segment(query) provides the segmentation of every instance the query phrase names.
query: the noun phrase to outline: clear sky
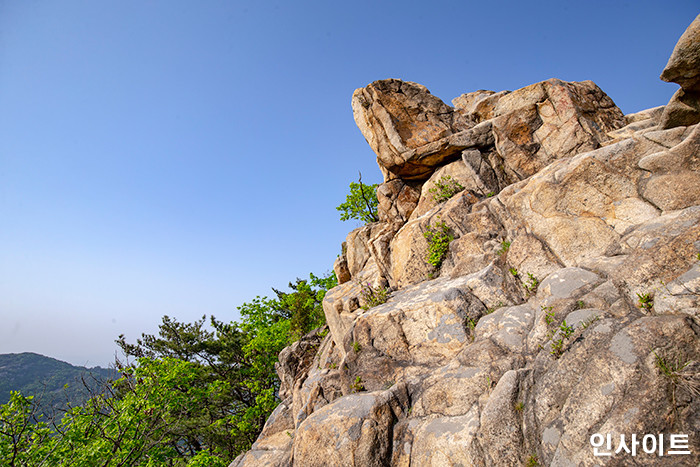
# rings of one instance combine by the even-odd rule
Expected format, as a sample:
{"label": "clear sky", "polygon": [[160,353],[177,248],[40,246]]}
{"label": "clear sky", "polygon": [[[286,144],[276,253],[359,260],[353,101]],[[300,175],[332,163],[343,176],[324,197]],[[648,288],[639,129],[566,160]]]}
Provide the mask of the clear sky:
{"label": "clear sky", "polygon": [[515,89],[550,78],[594,81],[627,113],[665,104],[678,86],[658,78],[680,34],[699,12],[695,1],[476,2],[464,1],[398,2],[268,1],[0,1],[0,353],[33,351],[81,365],[108,365],[115,353],[114,339],[123,332],[131,342],[143,332],[154,333],[163,314],[188,322],[210,313],[225,321],[238,319],[237,306],[297,278],[329,271],[346,235],[357,224],[340,222],[337,210],[360,169],[366,182],[381,181],[373,154],[353,121],[350,100],[353,90],[377,79],[396,78],[419,82],[448,103],[462,93],[480,89]]}

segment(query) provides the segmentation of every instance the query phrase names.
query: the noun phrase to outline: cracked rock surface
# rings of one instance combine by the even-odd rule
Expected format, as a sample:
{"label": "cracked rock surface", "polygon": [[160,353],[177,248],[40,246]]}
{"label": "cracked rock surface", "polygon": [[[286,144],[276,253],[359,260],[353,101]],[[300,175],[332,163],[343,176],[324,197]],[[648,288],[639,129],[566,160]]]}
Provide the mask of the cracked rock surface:
{"label": "cracked rock surface", "polygon": [[[700,457],[700,127],[698,123],[668,125],[668,110],[662,107],[625,116],[593,82],[570,83],[553,79],[510,92],[476,91],[454,99],[454,109],[430,94],[422,85],[392,79],[377,81],[355,91],[352,100],[355,121],[375,153],[385,181],[378,190],[380,220],[349,233],[343,255],[335,263],[341,283],[327,294],[323,304],[329,333],[314,332],[280,353],[280,404],[251,450],[238,457],[231,466],[275,465],[324,466],[522,465],[581,466],[606,465],[698,465]],[[656,454],[594,456],[590,440],[597,432],[618,441],[621,435],[688,434],[689,455],[660,457]],[[680,83],[685,92],[695,92],[698,56],[696,19],[673,53],[663,77]],[[426,262],[429,243],[424,233],[443,224],[453,236],[439,269]],[[387,302],[364,310],[360,289],[366,283],[389,290]],[[435,200],[432,190],[449,176],[461,189],[448,200]]]}

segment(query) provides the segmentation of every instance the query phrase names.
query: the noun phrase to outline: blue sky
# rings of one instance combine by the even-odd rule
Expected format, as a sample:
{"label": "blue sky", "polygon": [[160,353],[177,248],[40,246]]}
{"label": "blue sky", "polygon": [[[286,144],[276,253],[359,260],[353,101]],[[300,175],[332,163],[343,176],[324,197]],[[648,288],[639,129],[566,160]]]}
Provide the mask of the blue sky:
{"label": "blue sky", "polygon": [[515,89],[550,78],[594,81],[627,113],[665,104],[677,87],[658,78],[680,34],[698,13],[696,1],[562,2],[484,2],[172,1],[0,1],[0,323],[0,353],[32,351],[88,366],[109,364],[115,352],[114,339],[123,332],[131,342],[143,332],[154,333],[163,314],[188,322],[205,314],[228,320],[238,319],[237,306],[301,276],[329,271],[346,235],[357,224],[340,222],[337,210],[360,169],[366,182],[381,181],[374,155],[353,122],[350,100],[353,90],[375,80],[389,77],[419,82],[447,102],[462,93],[480,89]]}

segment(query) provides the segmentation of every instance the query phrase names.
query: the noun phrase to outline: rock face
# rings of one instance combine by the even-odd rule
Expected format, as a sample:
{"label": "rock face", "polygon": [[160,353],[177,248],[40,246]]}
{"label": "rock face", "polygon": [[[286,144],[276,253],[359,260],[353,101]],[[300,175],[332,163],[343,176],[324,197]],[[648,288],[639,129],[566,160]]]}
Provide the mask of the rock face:
{"label": "rock face", "polygon": [[[700,124],[668,126],[668,109],[657,108],[625,116],[593,82],[569,83],[553,79],[511,92],[478,91],[455,98],[453,110],[418,84],[384,79],[354,92],[353,109],[358,125],[375,152],[386,182],[378,188],[380,221],[351,231],[335,267],[341,283],[327,294],[323,304],[329,333],[315,332],[280,353],[281,403],[250,452],[240,455],[232,465],[367,466],[490,465],[697,465],[700,460],[700,137]],[[678,44],[663,76],[695,93],[698,61],[698,18]],[[430,232],[444,232],[447,246],[439,267],[428,262]],[[368,286],[389,291],[386,303],[367,303],[360,289]],[[590,440],[611,438],[611,456],[596,456]],[[435,187],[455,182],[460,185],[448,200],[437,199]],[[643,437],[664,435],[663,457]],[[687,454],[669,455],[669,440],[680,438]],[[631,450],[633,434],[639,442],[634,456],[619,447],[623,434]]]}
{"label": "rock face", "polygon": [[690,125],[700,122],[700,15],[698,15],[680,38],[666,66],[661,75],[661,80],[678,83],[682,87],[674,95],[666,107],[661,122],[661,128],[669,128]]}

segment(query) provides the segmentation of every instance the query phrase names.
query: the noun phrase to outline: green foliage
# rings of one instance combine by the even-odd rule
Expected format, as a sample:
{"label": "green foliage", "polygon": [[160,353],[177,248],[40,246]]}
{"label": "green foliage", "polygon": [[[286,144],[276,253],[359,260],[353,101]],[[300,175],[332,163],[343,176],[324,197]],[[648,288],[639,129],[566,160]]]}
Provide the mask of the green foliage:
{"label": "green foliage", "polygon": [[655,365],[664,379],[666,379],[668,385],[667,389],[671,406],[674,425],[677,418],[677,393],[679,388],[688,392],[691,397],[700,397],[700,374],[697,363],[686,358],[680,350],[674,351],[667,351],[660,354],[654,351],[655,361]]}
{"label": "green foliage", "polygon": [[361,346],[358,341],[353,341],[352,346],[353,349],[355,353],[359,353],[360,352],[362,347]]}
{"label": "green foliage", "polygon": [[295,341],[308,332],[325,324],[325,315],[323,311],[322,304],[326,291],[337,285],[337,280],[333,271],[327,276],[320,278],[310,273],[310,280],[297,279],[295,283],[289,283],[289,287],[293,292],[283,292],[273,289],[278,298],[276,306],[283,310],[283,314],[290,317],[290,327]]}
{"label": "green foliage", "polygon": [[529,273],[527,273],[528,278],[526,283],[524,283],[524,286],[528,293],[529,294],[535,293],[539,284],[539,279],[536,278],[533,274]]}
{"label": "green foliage", "polygon": [[638,301],[638,307],[646,310],[649,311],[653,308],[653,298],[649,293],[645,293],[643,294],[637,293]]}
{"label": "green foliage", "polygon": [[559,327],[559,336],[557,339],[553,339],[551,343],[551,354],[556,358],[562,355],[564,351],[564,345],[569,337],[573,334],[574,330],[572,326],[567,325],[565,319]]}
{"label": "green foliage", "polygon": [[83,404],[67,406],[63,417],[50,427],[38,419],[36,400],[12,392],[9,402],[0,407],[0,465],[17,466],[93,466],[97,465],[223,467],[229,464],[237,454],[250,448],[271,413],[279,403],[278,395],[279,383],[274,368],[278,353],[287,345],[322,322],[321,302],[327,290],[337,283],[333,273],[320,278],[311,274],[308,280],[297,279],[288,292],[275,291],[277,299],[257,298],[238,307],[241,317],[240,322],[224,323],[212,317],[207,324],[206,316],[192,323],[181,323],[165,315],[157,335],[144,335],[133,344],[127,342],[122,334],[117,341],[127,358],[136,358],[132,363],[118,364],[120,380],[97,387],[85,384],[89,396]]}
{"label": "green foliage", "polygon": [[[32,400],[14,392],[9,403],[0,408],[0,465],[59,466],[129,465],[136,466],[175,465],[226,465],[225,461],[212,452],[210,444],[198,444],[196,453],[191,450],[191,442],[180,431],[194,420],[212,420],[210,410],[215,404],[202,404],[201,401],[218,401],[227,394],[228,387],[202,378],[199,367],[192,363],[170,358],[155,360],[144,357],[138,360],[138,365],[122,368],[123,376],[115,385],[92,397],[83,405],[69,408],[59,424],[50,429],[43,423],[31,423]],[[208,429],[217,428],[208,422]]]}
{"label": "green foliage", "polygon": [[360,392],[365,390],[365,388],[363,384],[362,385],[362,380],[360,376],[356,376],[355,380],[351,386],[352,391],[355,392]]}
{"label": "green foliage", "polygon": [[80,367],[45,356],[29,352],[25,353],[0,355],[0,366],[2,373],[0,380],[0,403],[9,402],[13,390],[18,391],[25,395],[34,395],[33,404],[38,406],[38,415],[41,414],[47,423],[53,418],[62,415],[59,409],[64,408],[67,403],[78,405],[84,402],[88,397],[84,386],[88,385],[94,391],[104,382],[118,378],[118,374],[115,370],[97,367],[91,368]]}
{"label": "green foliage", "polygon": [[470,336],[470,340],[473,342],[475,338],[475,328],[477,324],[477,323],[474,319],[467,317],[465,324],[466,326],[469,331]]}
{"label": "green foliage", "polygon": [[377,210],[378,202],[376,194],[376,189],[379,184],[363,185],[360,179],[360,183],[350,182],[350,193],[346,196],[346,201],[336,208],[341,214],[340,220],[344,221],[352,219],[357,219],[369,223],[378,221]]}
{"label": "green foliage", "polygon": [[451,234],[448,227],[444,221],[437,221],[434,226],[428,228],[424,235],[424,236],[429,242],[427,262],[437,269],[440,267],[447,253],[449,246],[449,244],[454,238]]}
{"label": "green foliage", "polygon": [[509,271],[513,277],[517,277],[519,276],[519,272],[515,268],[511,267],[510,269],[509,267]]}
{"label": "green foliage", "polygon": [[581,324],[581,329],[585,330],[586,329],[593,323],[600,319],[601,318],[597,315],[593,315],[595,316],[592,316],[586,320]]}
{"label": "green foliage", "polygon": [[443,175],[438,181],[434,182],[434,187],[429,189],[429,192],[433,194],[433,200],[438,203],[444,202],[452,197],[465,188],[449,175]]}
{"label": "green foliage", "polygon": [[530,455],[527,459],[525,463],[525,467],[536,467],[540,465],[538,458],[536,455]]}
{"label": "green foliage", "polygon": [[542,311],[545,311],[545,321],[548,326],[553,323],[553,322],[555,318],[555,313],[551,310],[553,310],[553,306],[541,306]]}
{"label": "green foliage", "polygon": [[667,379],[674,389],[677,387],[681,387],[685,389],[693,395],[700,396],[700,375],[697,371],[695,362],[686,358],[680,351],[663,353],[661,355],[654,350],[655,361],[655,365],[663,377]]}
{"label": "green foliage", "polygon": [[518,412],[522,412],[524,408],[524,404],[522,401],[518,401],[514,406],[514,409]]}
{"label": "green foliage", "polygon": [[563,347],[564,343],[563,339],[559,338],[551,341],[551,349],[550,353],[557,358],[562,355],[563,351]]}
{"label": "green foliage", "polygon": [[502,255],[506,253],[509,250],[511,243],[512,242],[506,241],[505,240],[501,242],[501,246],[499,250],[497,252],[498,255]]}
{"label": "green foliage", "polygon": [[384,287],[373,287],[369,282],[363,286],[360,292],[360,298],[363,304],[361,309],[367,310],[375,306],[381,305],[387,301],[388,297],[389,289]]}

